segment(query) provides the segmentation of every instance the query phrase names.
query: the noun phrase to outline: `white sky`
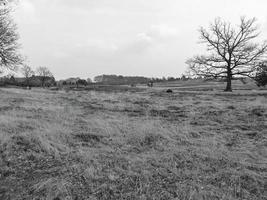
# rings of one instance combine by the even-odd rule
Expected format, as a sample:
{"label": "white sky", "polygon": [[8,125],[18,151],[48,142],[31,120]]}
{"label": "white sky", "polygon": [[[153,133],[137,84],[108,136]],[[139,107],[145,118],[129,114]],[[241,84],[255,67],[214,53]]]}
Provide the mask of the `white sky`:
{"label": "white sky", "polygon": [[34,68],[41,66],[48,66],[57,79],[71,77],[92,78],[97,75],[104,74],[141,75],[150,77],[179,76],[186,70],[186,59],[203,52],[203,47],[198,42],[199,35],[198,30],[201,25],[205,27],[217,17],[225,19],[237,24],[240,16],[256,17],[261,27],[262,34],[267,40],[267,0],[148,0],[20,0],[14,14],[21,38],[22,52],[28,59],[28,64]]}

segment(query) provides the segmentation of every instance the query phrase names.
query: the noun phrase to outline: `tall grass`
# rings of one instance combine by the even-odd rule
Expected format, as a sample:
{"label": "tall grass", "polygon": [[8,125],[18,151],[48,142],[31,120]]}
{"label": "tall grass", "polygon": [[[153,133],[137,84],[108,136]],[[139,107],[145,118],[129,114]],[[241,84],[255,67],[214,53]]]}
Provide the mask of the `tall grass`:
{"label": "tall grass", "polygon": [[3,94],[0,99],[0,199],[179,199],[184,200],[203,199],[266,199],[266,180],[267,160],[265,155],[267,138],[264,132],[266,128],[266,96],[262,95],[257,96],[245,95],[225,95],[215,92],[206,94],[205,92],[193,93],[176,93],[168,95],[161,91],[110,93],[91,91],[68,92],[60,91],[34,90],[25,92],[17,89],[2,90]]}

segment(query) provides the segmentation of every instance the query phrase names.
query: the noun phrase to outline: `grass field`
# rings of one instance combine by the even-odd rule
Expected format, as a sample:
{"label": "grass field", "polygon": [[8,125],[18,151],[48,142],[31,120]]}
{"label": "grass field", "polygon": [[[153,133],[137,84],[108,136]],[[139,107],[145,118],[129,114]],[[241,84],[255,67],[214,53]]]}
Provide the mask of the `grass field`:
{"label": "grass field", "polygon": [[0,89],[0,200],[33,199],[61,200],[106,199],[137,199],[216,200],[227,200],[246,199],[267,200],[267,92],[242,90],[231,93],[225,93],[218,90],[214,91],[174,89],[174,93],[166,94],[164,87],[131,91],[53,91],[42,89],[24,90],[8,88]]}

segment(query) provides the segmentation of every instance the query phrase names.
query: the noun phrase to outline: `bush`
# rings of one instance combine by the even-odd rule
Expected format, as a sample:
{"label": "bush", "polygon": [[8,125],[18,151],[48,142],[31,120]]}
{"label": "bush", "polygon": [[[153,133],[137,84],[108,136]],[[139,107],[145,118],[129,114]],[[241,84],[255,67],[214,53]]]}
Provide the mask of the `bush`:
{"label": "bush", "polygon": [[79,79],[76,83],[77,85],[81,85],[86,86],[87,85],[87,81],[83,79]]}
{"label": "bush", "polygon": [[265,87],[265,86],[267,83],[267,63],[262,63],[259,67],[257,74],[256,72],[255,80],[258,87]]}

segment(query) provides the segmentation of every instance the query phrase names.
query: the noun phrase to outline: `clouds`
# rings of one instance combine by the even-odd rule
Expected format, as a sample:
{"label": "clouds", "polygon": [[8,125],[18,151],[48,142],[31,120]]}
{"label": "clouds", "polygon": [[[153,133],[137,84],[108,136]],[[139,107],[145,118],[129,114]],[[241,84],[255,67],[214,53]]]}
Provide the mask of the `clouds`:
{"label": "clouds", "polygon": [[267,16],[263,27],[264,32],[267,33]]}
{"label": "clouds", "polygon": [[[39,58],[44,65],[53,66],[55,72],[57,77],[67,77],[73,68],[72,76],[89,76],[91,75],[86,75],[88,72],[94,74],[90,76],[93,76],[97,74],[110,73],[133,75],[141,75],[154,76],[150,67],[155,67],[159,68],[164,63],[168,63],[169,67],[176,65],[177,61],[174,59],[178,56],[172,53],[172,48],[176,46],[176,41],[178,37],[176,29],[172,27],[164,25],[152,25],[145,30],[123,41],[115,40],[111,40],[108,38],[95,39],[88,37],[84,42],[80,41],[79,43],[66,45],[52,45],[48,48],[42,48],[42,54],[36,53]],[[172,65],[169,60],[175,61]],[[49,60],[45,59],[49,55]],[[165,48],[161,47],[165,44]],[[168,58],[168,60],[164,60],[164,58]],[[84,71],[83,75],[80,74]]]}
{"label": "clouds", "polygon": [[36,11],[34,6],[33,3],[32,4],[30,0],[23,0],[20,5],[23,12],[24,12],[28,14],[34,14],[35,12]]}
{"label": "clouds", "polygon": [[160,45],[166,45],[173,42],[178,39],[178,30],[172,27],[165,25],[152,25],[143,32],[138,33],[134,36],[129,38],[123,42],[119,41],[116,42],[103,39],[93,39],[89,38],[83,42],[79,43],[74,46],[76,48],[86,49],[91,51],[90,55],[97,53],[104,55],[104,54],[108,54],[112,55],[119,54],[127,55],[146,54],[150,50],[155,48]]}
{"label": "clouds", "polygon": [[36,8],[32,2],[31,0],[22,0],[18,6],[17,9],[16,16],[16,20],[21,24],[33,24],[38,23],[38,18],[36,14],[37,14]]}
{"label": "clouds", "polygon": [[167,40],[176,38],[178,35],[178,30],[176,28],[163,24],[159,24],[161,25],[152,25],[148,31],[144,33],[143,34],[152,39],[157,40]]}
{"label": "clouds", "polygon": [[178,32],[175,28],[165,25],[160,24],[162,25],[154,25],[150,26],[150,28],[144,32],[142,32],[138,33],[134,39],[123,47],[124,51],[130,54],[132,53],[135,54],[142,54],[152,49],[155,49],[157,46],[171,42],[178,39]]}
{"label": "clouds", "polygon": [[[147,10],[151,11],[151,9],[154,10],[158,10],[157,2],[161,1],[159,0],[154,0],[153,3],[153,7],[150,0],[149,1],[137,0],[134,1],[130,0],[111,0],[113,1],[107,0],[74,0],[76,1],[70,0],[54,0],[54,4],[56,5],[56,4],[61,6],[73,8],[89,9],[96,8],[116,8],[114,9],[118,10],[137,11],[142,11]],[[44,0],[47,1],[49,0]]]}
{"label": "clouds", "polygon": [[152,38],[148,36],[144,33],[139,33],[134,40],[126,44],[121,46],[119,50],[120,53],[135,54],[133,55],[139,54],[137,55],[142,54],[147,51],[152,47],[154,43],[153,42]]}
{"label": "clouds", "polygon": [[[240,15],[246,15],[259,18],[259,23],[264,24],[265,18],[266,0],[258,0],[256,4],[253,0],[234,1],[228,0],[223,1],[217,0],[190,0],[184,1],[168,0],[72,0],[19,0],[20,4],[16,10],[15,17],[18,24],[24,54],[28,56],[31,66],[45,65],[51,68],[57,78],[62,78],[72,76],[92,76],[105,73],[114,73],[132,75],[157,76],[179,75],[184,72],[186,67],[184,63],[186,59],[203,50],[197,43],[199,37],[197,30],[200,26],[206,27],[215,17],[219,16],[234,23],[238,23]],[[261,28],[267,30],[267,25]]]}

